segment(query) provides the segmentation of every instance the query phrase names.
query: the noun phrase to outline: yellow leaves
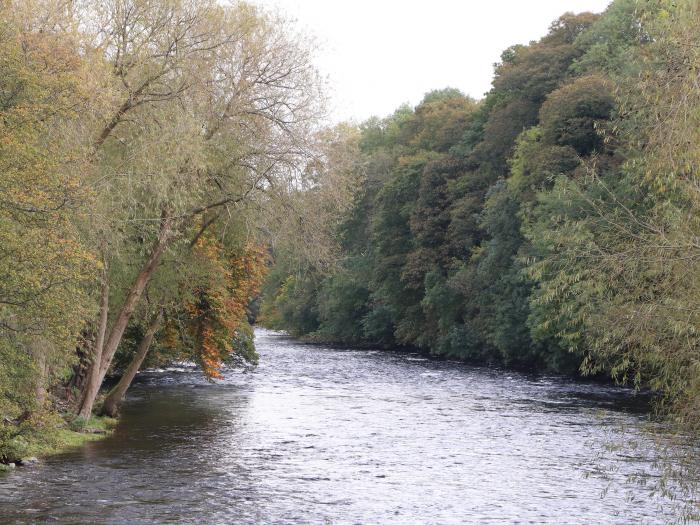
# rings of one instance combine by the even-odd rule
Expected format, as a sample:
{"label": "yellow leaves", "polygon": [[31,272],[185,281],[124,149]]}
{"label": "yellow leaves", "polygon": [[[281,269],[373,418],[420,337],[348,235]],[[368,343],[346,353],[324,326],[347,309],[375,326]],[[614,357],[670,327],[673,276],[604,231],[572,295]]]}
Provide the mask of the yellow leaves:
{"label": "yellow leaves", "polygon": [[0,19],[0,214],[0,302],[5,303],[0,315],[0,324],[10,319],[17,333],[31,334],[62,345],[63,352],[71,352],[88,311],[84,285],[94,274],[97,264],[95,257],[82,243],[76,226],[74,204],[84,198],[79,171],[70,165],[77,157],[61,129],[74,117],[79,100],[73,93],[79,81],[76,72],[82,61],[74,49],[52,32],[33,32],[24,24],[9,25],[7,17]]}

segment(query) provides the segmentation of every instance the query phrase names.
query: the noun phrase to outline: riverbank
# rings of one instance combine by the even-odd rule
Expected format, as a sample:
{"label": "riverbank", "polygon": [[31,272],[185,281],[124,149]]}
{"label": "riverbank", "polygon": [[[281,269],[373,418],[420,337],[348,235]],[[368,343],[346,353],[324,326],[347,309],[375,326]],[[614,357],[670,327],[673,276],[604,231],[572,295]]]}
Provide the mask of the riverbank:
{"label": "riverbank", "polygon": [[596,374],[591,373],[585,374],[578,368],[565,371],[550,369],[533,363],[515,362],[508,363],[494,359],[484,358],[470,358],[432,353],[428,350],[420,347],[407,345],[387,344],[383,345],[375,342],[362,342],[350,343],[334,339],[328,336],[321,336],[316,333],[297,335],[292,334],[282,328],[257,323],[258,328],[273,331],[290,338],[298,344],[317,346],[330,346],[344,350],[378,351],[401,354],[417,354],[428,360],[439,362],[456,363],[472,367],[482,368],[506,374],[514,372],[529,376],[554,377],[581,383],[615,387],[627,392],[633,392],[635,396],[644,399],[649,413],[653,411],[652,403],[662,395],[648,387],[638,387],[617,381],[608,374],[600,372]]}
{"label": "riverbank", "polygon": [[92,417],[87,420],[64,415],[61,422],[55,425],[48,425],[43,429],[24,434],[20,430],[11,441],[7,449],[3,453],[5,460],[0,462],[0,473],[10,471],[17,467],[29,465],[37,462],[42,459],[78,448],[89,442],[103,439],[112,433],[117,423],[117,419],[106,417]]}

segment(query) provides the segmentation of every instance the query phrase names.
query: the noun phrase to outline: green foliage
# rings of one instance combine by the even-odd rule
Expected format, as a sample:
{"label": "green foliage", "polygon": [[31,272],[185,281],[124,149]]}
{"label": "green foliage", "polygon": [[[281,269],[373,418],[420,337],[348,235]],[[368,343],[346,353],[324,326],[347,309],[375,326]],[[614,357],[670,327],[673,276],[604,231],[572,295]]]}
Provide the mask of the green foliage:
{"label": "green foliage", "polygon": [[[301,278],[276,263],[280,276],[270,288],[265,303],[284,313],[276,325],[342,342],[411,345],[439,355],[568,373],[601,374],[664,392],[687,408],[698,404],[690,393],[697,383],[691,349],[695,347],[694,290],[680,276],[695,274],[689,239],[694,238],[697,195],[690,191],[697,163],[696,89],[688,83],[697,55],[695,46],[682,34],[695,34],[697,9],[689,2],[616,0],[602,16],[566,14],[552,24],[549,34],[539,41],[506,49],[496,68],[492,91],[477,105],[449,89],[429,93],[415,109],[404,106],[386,120],[372,119],[361,126],[357,167],[364,173],[353,204],[338,230],[342,252],[338,267],[326,273],[312,270]],[[305,327],[302,315],[314,317]]]}
{"label": "green foliage", "polygon": [[286,330],[297,336],[315,332],[319,326],[318,308],[317,304],[318,286],[312,279],[307,276],[285,275],[280,271],[277,275],[280,280],[276,282],[269,280],[263,291],[266,298],[260,313],[259,322],[271,328]]}
{"label": "green foliage", "polygon": [[581,156],[587,156],[602,149],[603,143],[603,138],[597,129],[598,125],[603,123],[610,118],[614,106],[614,102],[609,83],[604,77],[597,75],[590,75],[576,80],[551,93],[540,110],[540,124],[543,140],[554,145],[571,147]]}
{"label": "green foliage", "polygon": [[581,49],[583,53],[572,66],[573,73],[584,75],[593,72],[601,72],[613,74],[624,71],[627,76],[633,76],[638,69],[639,63],[634,56],[635,51],[639,46],[649,43],[652,38],[647,29],[647,24],[662,7],[663,2],[656,0],[617,0],[612,2],[604,14],[591,25],[590,29],[579,34],[574,42],[577,48]]}
{"label": "green foliage", "polygon": [[259,354],[257,353],[254,341],[254,334],[252,326],[246,322],[242,322],[240,326],[235,331],[232,343],[232,351],[229,355],[227,362],[233,361],[235,363],[241,360],[248,364],[257,365],[259,361]]}
{"label": "green foliage", "polygon": [[78,147],[56,129],[70,130],[78,118],[76,108],[84,99],[80,84],[83,64],[73,41],[51,31],[41,32],[19,26],[9,5],[4,2],[0,6],[0,177],[0,458],[18,453],[25,438],[43,423],[46,387],[64,377],[75,360],[74,346],[90,308],[85,286],[95,274],[97,263],[80,236],[78,226],[81,216],[76,207],[91,200],[80,182],[82,164],[77,159]]}
{"label": "green foliage", "polygon": [[[308,42],[291,33],[281,16],[241,3],[225,7],[214,1],[133,0],[126,9],[118,0],[84,3],[5,0],[0,1],[0,460],[9,458],[42,433],[65,430],[54,416],[64,410],[90,414],[104,375],[134,366],[180,359],[195,359],[207,377],[216,377],[218,367],[233,354],[251,363],[257,360],[245,307],[256,297],[267,262],[260,231],[270,232],[267,215],[290,204],[289,188],[305,185],[307,201],[340,185],[317,165],[322,155],[346,160],[358,141],[336,141],[345,148],[321,150],[309,139],[321,113],[320,81],[310,58]],[[70,424],[75,430],[94,423],[77,419]],[[325,132],[324,139],[343,135],[342,128]],[[350,193],[353,182],[348,179],[341,194]],[[156,350],[147,356],[151,339]],[[319,213],[303,217],[310,223]]]}
{"label": "green foliage", "polygon": [[627,57],[636,67],[623,67],[614,74],[620,96],[620,118],[615,120],[613,143],[620,159],[601,157],[586,164],[586,175],[570,180],[559,178],[553,188],[540,194],[526,233],[533,247],[528,273],[541,284],[533,297],[532,328],[538,338],[555,338],[564,347],[585,353],[584,371],[608,373],[620,381],[653,388],[664,395],[661,407],[686,430],[696,432],[700,426],[697,356],[698,340],[696,248],[692,246],[699,230],[696,170],[698,159],[697,135],[700,100],[694,83],[700,58],[689,38],[700,30],[697,3],[644,2],[638,7],[646,36],[643,47],[627,49]]}
{"label": "green foliage", "polygon": [[322,284],[319,293],[318,302],[320,326],[314,335],[321,339],[339,341],[345,343],[357,343],[363,341],[363,321],[368,309],[369,291],[366,287],[357,277],[350,272],[342,270],[328,277]]}
{"label": "green foliage", "polygon": [[35,387],[35,364],[28,353],[19,351],[12,340],[0,340],[0,413],[2,417],[14,420],[20,417],[26,411],[36,408]]}
{"label": "green foliage", "polygon": [[[433,353],[473,360],[549,368],[569,372],[576,368],[576,360],[562,359],[560,346],[535,343],[529,323],[532,283],[525,274],[519,256],[525,242],[521,232],[521,210],[535,205],[535,195],[561,173],[571,173],[580,166],[581,156],[602,150],[602,141],[596,129],[611,113],[612,100],[603,78],[591,76],[580,80],[570,76],[571,65],[587,50],[575,42],[597,21],[597,15],[565,15],[553,24],[547,37],[528,46],[514,46],[505,52],[497,68],[492,91],[478,105],[451,88],[428,93],[415,110],[404,106],[385,120],[373,119],[360,126],[360,163],[364,174],[354,204],[338,230],[345,257],[329,276],[312,271],[301,279],[292,273],[284,280],[286,260],[278,260],[274,273],[281,272],[267,291],[264,310],[276,312],[268,320],[268,325],[283,327],[295,333],[352,343],[412,345]],[[315,320],[303,327],[302,312]]]}

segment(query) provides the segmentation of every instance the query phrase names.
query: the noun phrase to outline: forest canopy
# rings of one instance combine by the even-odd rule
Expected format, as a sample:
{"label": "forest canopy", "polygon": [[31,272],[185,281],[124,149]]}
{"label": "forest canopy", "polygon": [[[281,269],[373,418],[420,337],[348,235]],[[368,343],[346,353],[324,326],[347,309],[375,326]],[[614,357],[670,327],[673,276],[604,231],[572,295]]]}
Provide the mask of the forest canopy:
{"label": "forest canopy", "polygon": [[495,68],[492,89],[477,102],[451,88],[431,92],[414,108],[403,106],[387,118],[374,118],[356,127],[359,138],[353,161],[356,189],[351,207],[338,211],[335,262],[321,268],[290,246],[278,246],[265,287],[261,321],[312,340],[351,344],[413,347],[438,356],[558,373],[602,376],[662,394],[667,415],[697,431],[700,420],[699,318],[697,300],[698,168],[699,57],[694,39],[700,30],[700,9],[695,1],[615,0],[603,14],[563,14],[540,40],[506,49]]}

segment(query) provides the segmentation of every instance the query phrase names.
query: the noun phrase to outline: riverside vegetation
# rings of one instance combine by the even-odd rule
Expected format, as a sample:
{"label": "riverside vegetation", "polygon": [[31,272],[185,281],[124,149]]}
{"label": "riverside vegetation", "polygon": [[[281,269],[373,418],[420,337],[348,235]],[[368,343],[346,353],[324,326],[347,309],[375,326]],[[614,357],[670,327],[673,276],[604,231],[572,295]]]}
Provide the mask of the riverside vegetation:
{"label": "riverside vegetation", "polygon": [[[282,18],[242,2],[226,7],[210,0],[0,0],[0,434],[0,463],[10,464],[25,457],[82,441],[110,423],[93,415],[115,416],[124,394],[139,368],[184,360],[195,361],[207,377],[216,378],[222,365],[234,359],[257,360],[246,310],[264,275],[267,257],[262,232],[275,230],[276,209],[292,207],[286,196],[306,178],[323,170],[317,133],[323,110],[322,83],[310,62],[310,43]],[[108,375],[122,377],[103,397],[99,390]]]}
{"label": "riverside vegetation", "polygon": [[[208,0],[102,0],[98,1],[0,0],[0,462],[8,463],[91,433],[70,433],[103,424],[93,414],[115,415],[138,368],[194,360],[208,378],[216,378],[226,362],[257,361],[249,321],[260,307],[259,322],[316,340],[417,348],[439,356],[561,373],[603,376],[657,393],[659,414],[686,436],[700,433],[699,237],[700,85],[700,8],[694,0],[615,0],[603,14],[564,14],[541,40],[504,50],[489,93],[478,102],[451,88],[430,92],[415,109],[404,105],[388,118],[323,128],[323,85],[311,63],[311,44],[283,18],[242,2],[225,7]],[[121,377],[103,397],[99,391],[108,375]]]}
{"label": "riverside vegetation", "polygon": [[371,119],[356,127],[336,171],[348,173],[355,186],[351,207],[342,209],[317,201],[323,215],[333,210],[332,262],[309,261],[294,243],[279,247],[265,290],[261,317],[264,324],[315,340],[352,344],[414,347],[438,356],[567,374],[605,377],[657,393],[657,413],[687,436],[700,432],[700,309],[699,192],[700,131],[700,5],[692,0],[615,0],[603,14],[566,14],[554,22],[543,39],[505,49],[496,68],[491,90],[478,102],[451,88],[430,92],[416,108],[402,106],[386,119]]}

